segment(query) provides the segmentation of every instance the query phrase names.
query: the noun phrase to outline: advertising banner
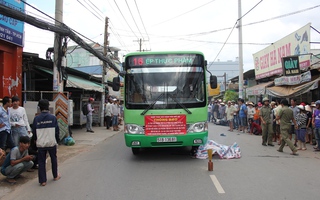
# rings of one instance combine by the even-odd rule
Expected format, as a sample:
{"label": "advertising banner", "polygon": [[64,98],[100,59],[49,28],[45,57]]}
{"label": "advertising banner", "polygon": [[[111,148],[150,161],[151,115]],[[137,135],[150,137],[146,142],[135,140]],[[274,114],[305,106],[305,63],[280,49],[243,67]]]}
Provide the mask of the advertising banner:
{"label": "advertising banner", "polygon": [[186,134],[186,116],[184,115],[148,115],[146,116],[145,117],[145,134],[150,136],[151,135],[177,135]]}
{"label": "advertising banner", "polygon": [[280,40],[276,42],[262,50],[254,54],[253,55],[254,62],[255,68],[255,76],[256,80],[275,75],[282,74],[283,70],[282,69],[282,58],[290,56],[299,55],[299,64],[301,70],[308,68],[310,65],[310,23]]}
{"label": "advertising banner", "polygon": [[304,73],[299,75],[293,76],[284,76],[277,78],[274,79],[274,82],[275,86],[286,85],[295,85],[311,81],[311,73],[312,72],[308,71]]}
{"label": "advertising banner", "polygon": [[[23,44],[24,22],[22,22],[13,18],[5,16],[1,14],[0,15],[0,39],[4,40],[11,43],[15,44],[19,46],[23,46]],[[25,4],[19,0],[0,0],[0,4],[1,4],[10,8],[16,10],[20,11],[24,13],[25,11]]]}

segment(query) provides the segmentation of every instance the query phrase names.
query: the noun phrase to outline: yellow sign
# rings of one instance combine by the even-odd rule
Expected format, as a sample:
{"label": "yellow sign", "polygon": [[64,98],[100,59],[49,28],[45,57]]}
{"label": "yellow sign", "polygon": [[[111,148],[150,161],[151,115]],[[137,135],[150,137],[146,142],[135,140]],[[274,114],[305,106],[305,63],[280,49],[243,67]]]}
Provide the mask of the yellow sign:
{"label": "yellow sign", "polygon": [[208,96],[216,96],[220,94],[220,84],[217,84],[217,88],[213,89],[210,87],[210,84],[208,84]]}

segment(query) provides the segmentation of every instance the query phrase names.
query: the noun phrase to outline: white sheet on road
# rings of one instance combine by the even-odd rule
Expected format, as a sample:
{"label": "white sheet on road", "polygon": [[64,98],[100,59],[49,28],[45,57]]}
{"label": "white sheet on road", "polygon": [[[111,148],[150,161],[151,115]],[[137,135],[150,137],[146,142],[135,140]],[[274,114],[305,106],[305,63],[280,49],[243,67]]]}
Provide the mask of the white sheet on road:
{"label": "white sheet on road", "polygon": [[239,158],[241,157],[241,153],[239,145],[235,142],[234,144],[230,146],[219,144],[212,140],[208,140],[208,142],[204,145],[199,146],[199,147],[196,154],[196,158],[203,159],[207,159],[208,157],[207,149],[211,149],[213,150],[213,154],[217,153],[221,159],[228,159],[235,158]]}

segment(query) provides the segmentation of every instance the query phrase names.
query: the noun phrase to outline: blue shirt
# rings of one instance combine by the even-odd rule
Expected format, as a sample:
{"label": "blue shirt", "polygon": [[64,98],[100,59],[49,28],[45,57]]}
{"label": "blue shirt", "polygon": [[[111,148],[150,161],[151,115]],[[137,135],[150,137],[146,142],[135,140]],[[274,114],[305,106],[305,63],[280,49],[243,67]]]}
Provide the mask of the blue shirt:
{"label": "blue shirt", "polygon": [[2,131],[6,131],[6,130],[10,132],[11,128],[10,122],[9,119],[9,108],[7,112],[1,105],[0,110],[0,124],[5,124],[5,127],[4,125],[1,129],[0,127],[0,132]]}
{"label": "blue shirt", "polygon": [[244,112],[248,109],[247,108],[245,104],[243,104],[240,106],[239,113],[239,117],[246,117],[246,112]]}

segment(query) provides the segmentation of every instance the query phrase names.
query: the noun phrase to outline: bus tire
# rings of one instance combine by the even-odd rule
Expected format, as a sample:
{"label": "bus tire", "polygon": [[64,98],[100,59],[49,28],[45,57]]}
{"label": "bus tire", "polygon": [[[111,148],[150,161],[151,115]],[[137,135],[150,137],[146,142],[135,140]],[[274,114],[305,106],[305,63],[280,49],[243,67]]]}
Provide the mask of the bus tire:
{"label": "bus tire", "polygon": [[140,152],[140,148],[132,148],[132,152],[134,155],[138,155]]}

